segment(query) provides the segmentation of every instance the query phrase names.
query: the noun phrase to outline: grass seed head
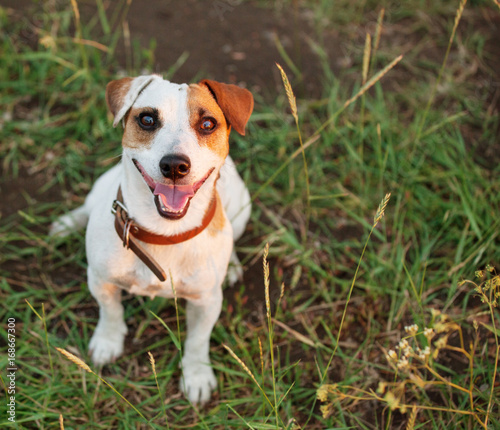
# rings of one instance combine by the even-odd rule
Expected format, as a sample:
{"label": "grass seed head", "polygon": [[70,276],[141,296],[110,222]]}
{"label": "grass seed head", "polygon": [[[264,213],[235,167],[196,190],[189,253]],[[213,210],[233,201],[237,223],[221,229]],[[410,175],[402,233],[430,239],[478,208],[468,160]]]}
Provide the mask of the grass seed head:
{"label": "grass seed head", "polygon": [[375,216],[373,225],[376,226],[383,216],[387,205],[390,199],[391,195],[391,193],[387,193],[381,202],[379,206]]}
{"label": "grass seed head", "polygon": [[377,20],[377,22],[373,46],[373,51],[375,52],[377,51],[379,46],[380,38],[382,31],[382,25],[385,12],[385,8],[382,8],[379,13]]}
{"label": "grass seed head", "polygon": [[296,122],[298,121],[298,115],[297,111],[296,100],[293,91],[286,74],[281,66],[277,63],[276,64],[276,65],[280,71],[282,79],[285,89],[288,100],[291,110],[293,116]]}
{"label": "grass seed head", "polygon": [[408,422],[406,428],[406,430],[413,430],[415,426],[416,419],[418,410],[416,407],[416,405],[413,405],[412,408]]}
{"label": "grass seed head", "polygon": [[259,353],[260,357],[261,365],[262,372],[264,372],[264,359],[263,354],[262,341],[261,343],[260,337],[258,337],[259,349]]}
{"label": "grass seed head", "polygon": [[86,371],[90,373],[94,373],[88,365],[82,360],[73,354],[69,352],[64,349],[56,347],[56,350],[62,354],[68,359],[79,366],[81,368]]}
{"label": "grass seed head", "polygon": [[462,0],[457,10],[454,22],[454,25],[451,34],[449,43],[451,44],[453,40],[456,31],[465,7],[467,0]]}
{"label": "grass seed head", "polygon": [[270,304],[270,300],[269,289],[270,283],[269,264],[267,260],[268,255],[269,251],[269,245],[267,242],[264,249],[263,258],[263,268],[264,276],[265,294],[266,308],[267,318],[270,319],[270,311],[271,313]]}
{"label": "grass seed head", "polygon": [[151,352],[148,351],[149,358],[152,368],[154,374],[156,374],[155,360]]}
{"label": "grass seed head", "polygon": [[260,389],[260,385],[253,374],[243,361],[234,353],[230,347],[224,344],[223,345],[223,346],[239,364],[243,369],[251,378],[256,384]]}

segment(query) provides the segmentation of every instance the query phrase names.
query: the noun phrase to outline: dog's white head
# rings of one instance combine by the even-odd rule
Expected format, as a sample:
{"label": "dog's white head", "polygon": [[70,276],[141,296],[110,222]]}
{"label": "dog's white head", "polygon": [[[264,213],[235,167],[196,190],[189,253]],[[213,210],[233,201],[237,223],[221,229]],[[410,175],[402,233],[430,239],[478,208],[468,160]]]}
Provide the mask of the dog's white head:
{"label": "dog's white head", "polygon": [[124,163],[133,163],[150,189],[159,214],[166,219],[180,219],[187,213],[191,200],[201,187],[213,187],[229,150],[228,139],[231,127],[244,136],[246,124],[253,110],[253,98],[250,92],[237,86],[206,80],[190,85],[179,85],[163,80],[158,74],[133,78],[125,78],[110,82],[106,89],[106,99],[108,106],[114,117],[114,127],[123,120],[124,130],[122,142]]}

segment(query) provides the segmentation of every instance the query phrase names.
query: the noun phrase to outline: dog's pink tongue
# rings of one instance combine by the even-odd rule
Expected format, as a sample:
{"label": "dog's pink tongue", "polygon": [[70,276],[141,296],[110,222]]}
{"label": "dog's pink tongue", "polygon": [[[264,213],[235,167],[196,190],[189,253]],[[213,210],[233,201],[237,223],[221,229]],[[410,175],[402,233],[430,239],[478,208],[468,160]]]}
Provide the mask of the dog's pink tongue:
{"label": "dog's pink tongue", "polygon": [[170,212],[179,212],[183,210],[189,198],[193,196],[195,192],[192,185],[171,185],[159,184],[157,183],[154,190],[154,195],[159,196],[163,207]]}

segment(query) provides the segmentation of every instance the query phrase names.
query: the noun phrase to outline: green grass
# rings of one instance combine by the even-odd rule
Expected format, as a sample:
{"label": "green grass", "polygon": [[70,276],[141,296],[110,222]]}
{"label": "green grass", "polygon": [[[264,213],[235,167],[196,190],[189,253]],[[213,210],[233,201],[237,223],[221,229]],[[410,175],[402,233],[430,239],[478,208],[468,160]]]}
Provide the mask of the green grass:
{"label": "green grass", "polygon": [[[65,429],[189,428],[223,429],[330,428],[475,428],[487,418],[492,429],[500,426],[497,370],[499,318],[492,296],[478,297],[477,287],[460,281],[474,279],[476,270],[500,264],[498,159],[481,150],[497,144],[499,127],[498,114],[488,109],[492,94],[479,84],[486,78],[494,80],[483,63],[491,54],[483,50],[489,34],[477,23],[482,14],[500,14],[493,1],[468,4],[453,41],[449,43],[459,2],[427,2],[412,0],[399,7],[387,1],[379,47],[372,47],[368,81],[402,53],[405,58],[348,107],[344,105],[363,88],[362,69],[366,31],[374,40],[380,5],[374,2],[340,2],[346,7],[332,9],[329,2],[297,2],[312,11],[317,38],[313,45],[323,63],[323,94],[319,99],[297,98],[298,127],[284,88],[271,103],[256,94],[256,107],[246,137],[232,136],[232,154],[255,200],[249,229],[237,246],[249,273],[245,279],[263,292],[269,283],[269,307],[252,308],[254,290],[244,283],[227,291],[222,315],[212,334],[211,355],[220,386],[208,406],[196,410],[178,392],[180,354],[172,337],[185,336],[183,305],[177,310],[169,300],[126,297],[125,316],[132,335],[124,357],[95,374],[86,372],[55,350],[60,347],[90,364],[86,347],[97,321],[97,306],[87,290],[83,231],[59,242],[47,238],[48,224],[58,215],[80,204],[96,178],[117,161],[121,130],[111,128],[104,98],[104,87],[118,72],[115,52],[127,6],[124,0],[112,12],[97,0],[98,14],[87,22],[76,23],[74,6],[55,11],[48,7],[32,21],[14,19],[0,8],[0,89],[0,154],[2,178],[0,321],[16,318],[16,373],[17,428],[56,428],[62,415]],[[406,369],[398,369],[385,355],[407,336],[414,347],[436,346],[423,335],[423,327],[441,327],[431,308],[449,315],[440,336],[448,341],[426,365],[413,358],[411,372],[428,381],[423,389],[411,383]],[[338,28],[352,65],[340,77],[333,74],[321,35],[329,28]],[[152,59],[152,49],[135,49],[127,61],[129,75],[138,74]],[[372,229],[378,205],[387,192],[392,194],[383,218]],[[260,264],[266,242],[269,246],[270,277],[265,277]],[[287,70],[292,89],[301,84],[296,65]],[[101,43],[107,50],[72,42],[73,36]],[[0,355],[1,379],[6,386],[7,357]],[[416,322],[420,333],[410,337],[403,328]],[[324,381],[328,395],[318,402],[317,390]],[[278,61],[284,66],[294,59],[290,52]],[[151,366],[148,350],[154,355],[156,375]],[[0,425],[9,424],[1,407]],[[355,22],[362,37],[349,30]],[[475,60],[480,66],[475,72],[468,66]],[[294,7],[295,2],[283,2],[283,7]],[[175,65],[168,73],[175,80]],[[157,315],[171,328],[167,331]]]}

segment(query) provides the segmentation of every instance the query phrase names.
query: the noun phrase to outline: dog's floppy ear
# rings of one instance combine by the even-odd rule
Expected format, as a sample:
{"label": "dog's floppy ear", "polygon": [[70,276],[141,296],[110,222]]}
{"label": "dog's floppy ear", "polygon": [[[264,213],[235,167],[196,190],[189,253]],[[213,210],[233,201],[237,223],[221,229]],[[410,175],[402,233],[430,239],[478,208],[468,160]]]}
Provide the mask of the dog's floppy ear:
{"label": "dog's floppy ear", "polygon": [[163,79],[157,75],[148,75],[134,78],[127,77],[109,82],[106,87],[106,101],[109,109],[114,117],[113,126],[116,127],[119,122],[125,115],[131,107],[141,92],[155,79]]}
{"label": "dog's floppy ear", "polygon": [[245,135],[245,127],[253,110],[254,102],[252,94],[247,90],[231,84],[226,84],[211,80],[203,80],[198,84],[206,85],[213,95],[224,115],[228,123],[233,127],[235,131],[242,135]]}

